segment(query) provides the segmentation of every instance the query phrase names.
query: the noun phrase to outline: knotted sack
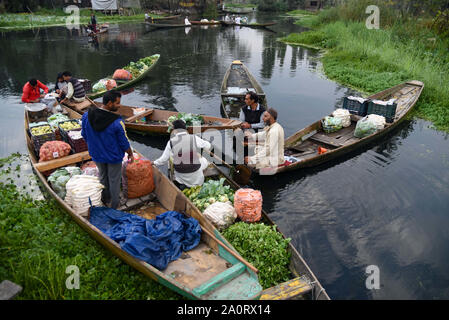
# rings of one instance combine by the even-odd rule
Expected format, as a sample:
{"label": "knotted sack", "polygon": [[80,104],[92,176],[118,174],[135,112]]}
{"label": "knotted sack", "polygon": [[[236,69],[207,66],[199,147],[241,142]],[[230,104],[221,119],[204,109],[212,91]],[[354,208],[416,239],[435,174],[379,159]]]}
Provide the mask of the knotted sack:
{"label": "knotted sack", "polygon": [[262,196],[260,190],[255,190],[247,188],[237,190],[234,196],[234,207],[236,211],[237,215],[242,221],[249,222],[255,222],[261,220],[262,204]]}
{"label": "knotted sack", "polygon": [[155,188],[154,184],[153,175],[152,165],[150,160],[140,158],[130,163],[126,162],[123,163],[124,171],[125,173],[124,178],[127,180],[122,184],[125,185],[126,183],[127,195],[128,199],[137,198],[148,194],[152,192]]}

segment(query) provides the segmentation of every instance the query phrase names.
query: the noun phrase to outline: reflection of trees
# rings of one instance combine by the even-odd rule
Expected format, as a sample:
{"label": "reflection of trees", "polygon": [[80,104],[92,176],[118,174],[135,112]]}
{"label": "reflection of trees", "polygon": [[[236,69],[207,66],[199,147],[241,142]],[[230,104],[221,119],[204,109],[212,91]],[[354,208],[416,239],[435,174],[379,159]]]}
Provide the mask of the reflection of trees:
{"label": "reflection of trees", "polygon": [[262,62],[261,77],[265,79],[271,79],[273,72],[275,64],[276,56],[276,48],[278,44],[275,37],[271,36],[267,37],[264,37],[263,41]]}

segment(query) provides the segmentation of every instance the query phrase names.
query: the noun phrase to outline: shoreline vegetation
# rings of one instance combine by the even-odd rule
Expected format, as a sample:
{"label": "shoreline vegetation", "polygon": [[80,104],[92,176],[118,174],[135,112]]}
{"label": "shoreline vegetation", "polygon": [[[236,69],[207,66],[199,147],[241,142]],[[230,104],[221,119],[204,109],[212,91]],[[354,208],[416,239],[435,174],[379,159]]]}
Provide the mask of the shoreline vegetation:
{"label": "shoreline vegetation", "polygon": [[[72,15],[66,13],[61,9],[50,10],[48,9],[42,9],[34,13],[10,13],[0,14],[0,31],[8,31],[21,30],[41,27],[66,26],[66,19]],[[94,12],[97,20],[97,24],[108,23],[116,23],[138,21],[144,21],[145,17],[145,13],[139,13],[130,16],[110,15],[103,14],[102,12]],[[90,21],[90,17],[91,9],[80,9],[79,23],[82,25],[87,25]],[[162,17],[161,15],[149,14],[154,18]]]}
{"label": "shoreline vegetation", "polygon": [[[311,30],[301,33],[293,33],[278,40],[291,45],[301,45],[311,48],[323,50],[324,54],[321,59],[325,75],[330,79],[357,90],[367,95],[383,90],[408,80],[419,80],[424,82],[425,88],[413,112],[415,116],[432,122],[434,129],[449,132],[449,52],[449,39],[439,35],[430,27],[434,25],[432,17],[405,18],[399,19],[393,9],[381,7],[380,30],[368,29],[365,24],[366,17],[365,8],[374,0],[351,1],[341,6],[323,10],[316,14],[301,10],[290,11],[288,15],[299,18],[295,23]],[[381,6],[383,1],[377,0],[377,4]]]}
{"label": "shoreline vegetation", "polygon": [[[22,168],[31,166],[27,155],[15,153],[8,157],[0,160],[0,222],[2,231],[0,237],[0,279],[13,281],[23,287],[23,291],[17,296],[15,300],[58,300],[62,299],[75,300],[110,300],[114,299],[145,300],[178,300],[182,297],[158,283],[146,277],[123,262],[105,249],[93,239],[60,208],[56,201],[45,192],[42,193],[49,199],[32,196],[17,185],[20,177],[27,179]],[[79,270],[79,289],[67,289],[66,282],[74,271],[66,272],[68,266],[77,266]],[[34,178],[34,173],[30,171],[31,175],[30,180]]]}

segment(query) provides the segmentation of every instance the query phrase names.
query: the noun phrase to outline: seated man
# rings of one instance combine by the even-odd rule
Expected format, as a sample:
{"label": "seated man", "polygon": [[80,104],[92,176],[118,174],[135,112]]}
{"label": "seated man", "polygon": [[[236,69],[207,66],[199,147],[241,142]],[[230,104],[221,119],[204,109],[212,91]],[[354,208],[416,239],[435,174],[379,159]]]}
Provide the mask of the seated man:
{"label": "seated man", "polygon": [[[41,102],[41,99],[45,97],[49,90],[47,86],[46,86],[38,80],[34,78],[32,78],[24,85],[23,90],[22,98],[22,102],[27,103],[36,103]],[[40,90],[41,88],[44,92],[45,93],[40,94]]]}
{"label": "seated man", "polygon": [[270,107],[263,115],[263,120],[267,126],[264,131],[254,134],[247,132],[245,134],[250,142],[252,140],[263,142],[263,144],[256,147],[254,156],[244,158],[247,165],[258,169],[270,167],[277,167],[284,163],[284,131],[281,125],[277,121],[277,111]]}
{"label": "seated man", "polygon": [[241,128],[244,129],[248,129],[250,128],[256,130],[263,129],[265,125],[264,121],[262,120],[264,111],[266,111],[264,107],[259,104],[259,98],[257,94],[253,92],[248,92],[245,96],[245,102],[246,106],[240,111],[240,115],[239,120],[242,121]]}
{"label": "seated man", "polygon": [[81,102],[85,100],[85,92],[83,84],[77,79],[71,76],[73,75],[68,71],[64,71],[62,75],[64,80],[67,84],[67,92],[66,96],[61,102],[69,99],[73,99],[76,102]]}
{"label": "seated man", "polygon": [[191,23],[189,21],[187,15],[184,22],[185,22],[185,25],[191,25]]}
{"label": "seated man", "polygon": [[241,19],[238,15],[235,19],[235,23],[237,24],[241,24]]}
{"label": "seated man", "polygon": [[189,188],[195,186],[202,185],[204,182],[204,176],[203,172],[208,166],[208,161],[200,155],[200,148],[210,149],[212,144],[194,135],[189,134],[186,129],[186,123],[182,120],[177,120],[172,123],[174,129],[171,136],[161,157],[154,161],[154,165],[158,166],[163,165],[168,162],[169,158],[173,156],[174,172],[174,177],[175,183],[181,190],[187,187]]}

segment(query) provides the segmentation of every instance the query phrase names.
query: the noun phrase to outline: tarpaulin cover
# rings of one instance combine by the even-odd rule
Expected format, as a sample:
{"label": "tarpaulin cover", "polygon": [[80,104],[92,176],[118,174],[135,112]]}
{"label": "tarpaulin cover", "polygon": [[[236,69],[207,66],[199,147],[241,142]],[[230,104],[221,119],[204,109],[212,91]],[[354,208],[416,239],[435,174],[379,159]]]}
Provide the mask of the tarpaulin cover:
{"label": "tarpaulin cover", "polygon": [[136,215],[105,207],[91,207],[90,218],[90,222],[121,246],[121,248],[133,256],[146,262],[161,270],[165,269],[169,262],[178,259],[183,251],[187,251],[196,247],[200,243],[201,228],[197,220],[190,217],[188,218],[179,212],[173,211],[168,211],[159,215],[153,220],[149,220]]}
{"label": "tarpaulin cover", "polygon": [[117,0],[92,0],[92,9],[95,10],[117,10]]}

